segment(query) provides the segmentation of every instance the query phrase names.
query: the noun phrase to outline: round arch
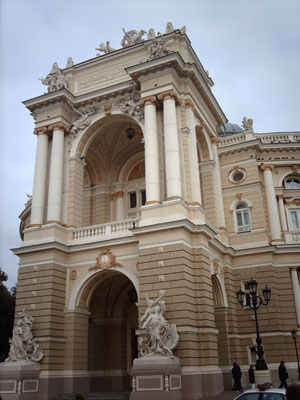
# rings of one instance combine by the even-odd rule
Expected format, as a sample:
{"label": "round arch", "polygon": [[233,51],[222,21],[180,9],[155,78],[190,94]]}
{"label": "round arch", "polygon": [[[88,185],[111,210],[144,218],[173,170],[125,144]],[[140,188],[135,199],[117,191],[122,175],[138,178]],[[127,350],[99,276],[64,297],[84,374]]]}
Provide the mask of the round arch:
{"label": "round arch", "polygon": [[[78,307],[88,307],[88,305],[96,287],[97,287],[100,282],[106,278],[105,273],[108,270],[100,269],[95,270],[90,270],[83,274],[79,279],[72,291],[70,298],[69,298],[67,311],[74,311]],[[139,299],[139,284],[138,280],[136,276],[133,272],[129,270],[124,267],[115,266],[108,269],[112,271],[118,272],[126,276],[130,280],[134,287]]]}
{"label": "round arch", "polygon": [[139,119],[122,112],[123,111],[118,110],[117,112],[113,112],[109,115],[107,115],[103,112],[98,113],[90,117],[91,121],[88,127],[82,130],[79,135],[75,138],[70,150],[70,157],[85,156],[90,143],[93,141],[94,137],[98,134],[99,130],[104,128],[111,123],[116,122],[121,120],[131,122],[133,122],[139,126],[142,132],[142,135],[144,135],[144,126]]}
{"label": "round arch", "polygon": [[223,280],[219,275],[220,274],[214,274],[211,276],[212,282],[214,295],[215,301],[216,302],[215,307],[228,307],[228,303],[227,299],[226,292]]}

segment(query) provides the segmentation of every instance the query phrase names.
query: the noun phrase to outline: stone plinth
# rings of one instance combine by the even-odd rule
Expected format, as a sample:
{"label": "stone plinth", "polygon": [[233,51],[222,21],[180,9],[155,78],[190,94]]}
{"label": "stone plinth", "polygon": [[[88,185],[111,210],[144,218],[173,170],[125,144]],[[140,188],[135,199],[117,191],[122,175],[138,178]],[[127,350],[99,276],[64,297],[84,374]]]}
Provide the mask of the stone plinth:
{"label": "stone plinth", "polygon": [[270,383],[272,382],[271,377],[271,375],[270,370],[266,369],[268,370],[256,370],[255,373],[255,382],[256,386],[259,384]]}
{"label": "stone plinth", "polygon": [[148,400],[151,398],[155,398],[155,400],[183,400],[181,381],[181,367],[179,358],[156,357],[152,357],[143,357],[139,359],[135,359],[131,370],[132,382],[132,392],[130,396],[130,400]]}
{"label": "stone plinth", "polygon": [[39,390],[39,386],[40,364],[29,361],[18,361],[16,362],[10,362],[0,365],[0,395],[6,400],[39,400],[40,396]]}

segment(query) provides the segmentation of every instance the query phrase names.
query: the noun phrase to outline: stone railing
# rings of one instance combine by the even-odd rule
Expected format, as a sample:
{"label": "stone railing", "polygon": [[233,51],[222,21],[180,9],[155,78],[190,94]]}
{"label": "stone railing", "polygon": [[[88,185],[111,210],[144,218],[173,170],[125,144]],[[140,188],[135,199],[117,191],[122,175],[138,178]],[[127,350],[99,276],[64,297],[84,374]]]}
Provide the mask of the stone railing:
{"label": "stone railing", "polygon": [[300,133],[298,132],[291,132],[287,133],[282,133],[264,134],[260,134],[256,136],[261,140],[262,143],[271,143],[269,144],[275,143],[273,144],[280,143],[289,143],[300,142]]}
{"label": "stone railing", "polygon": [[300,244],[300,232],[285,232],[285,240],[286,244]]}
{"label": "stone railing", "polygon": [[78,228],[74,229],[73,233],[73,237],[72,244],[80,244],[89,242],[109,240],[110,239],[131,236],[133,236],[132,232],[129,230],[138,227],[139,219],[129,219],[127,220],[117,221],[109,223]]}
{"label": "stone railing", "polygon": [[246,141],[246,135],[243,133],[238,134],[230,135],[229,137],[221,138],[219,139],[218,146],[220,147],[224,147],[240,143]]}
{"label": "stone railing", "polygon": [[287,133],[282,132],[265,134],[253,134],[247,135],[243,132],[239,134],[232,135],[228,137],[219,138],[219,148],[225,147],[251,140],[259,139],[261,143],[266,144],[289,143],[295,143],[300,142],[300,132],[285,132]]}

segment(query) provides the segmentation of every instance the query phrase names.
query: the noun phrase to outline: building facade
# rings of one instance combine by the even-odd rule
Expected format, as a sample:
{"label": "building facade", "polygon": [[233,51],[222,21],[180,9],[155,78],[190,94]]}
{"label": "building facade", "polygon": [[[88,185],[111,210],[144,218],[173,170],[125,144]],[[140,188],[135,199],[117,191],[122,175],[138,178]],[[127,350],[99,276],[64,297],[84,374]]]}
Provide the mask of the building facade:
{"label": "building facade", "polygon": [[51,72],[42,82],[48,86],[48,93],[23,102],[34,117],[37,148],[32,199],[21,215],[22,245],[13,251],[20,259],[16,312],[29,307],[34,320],[33,331],[44,353],[39,381],[42,399],[48,399],[56,393],[89,392],[131,388],[130,373],[133,361],[138,355],[137,337],[141,332],[139,318],[145,313],[146,297],[155,298],[165,291],[166,319],[177,326],[180,342],[174,352],[180,360],[182,389],[185,400],[204,398],[231,387],[231,364],[237,360],[245,372],[255,360],[256,333],[252,310],[243,309],[237,302],[236,293],[239,289],[248,290],[247,283],[252,277],[257,280],[260,292],[267,285],[272,291],[270,304],[258,310],[259,324],[266,360],[274,382],[278,381],[277,368],[280,361],[285,359],[291,379],[296,379],[296,354],[290,331],[300,326],[300,132],[289,132],[258,134],[253,131],[252,120],[244,118],[243,128],[230,124],[211,91],[213,83],[194,52],[184,29],[174,30],[169,26],[166,34],[157,36],[150,29],[146,40],[143,31],[125,33],[120,50],[114,50],[108,45],[100,47],[104,54],[75,65],[70,58],[64,70],[54,64]]}

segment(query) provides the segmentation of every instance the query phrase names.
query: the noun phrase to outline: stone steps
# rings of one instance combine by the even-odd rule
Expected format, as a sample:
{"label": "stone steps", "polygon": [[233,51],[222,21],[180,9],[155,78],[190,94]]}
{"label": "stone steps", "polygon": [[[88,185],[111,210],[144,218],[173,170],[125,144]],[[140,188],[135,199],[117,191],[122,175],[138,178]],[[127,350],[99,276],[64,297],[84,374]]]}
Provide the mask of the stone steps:
{"label": "stone steps", "polygon": [[[106,391],[108,392],[103,392],[93,393],[83,394],[85,400],[129,400],[130,392],[128,391]],[[52,400],[74,400],[75,398],[75,394],[58,394],[53,397]]]}

